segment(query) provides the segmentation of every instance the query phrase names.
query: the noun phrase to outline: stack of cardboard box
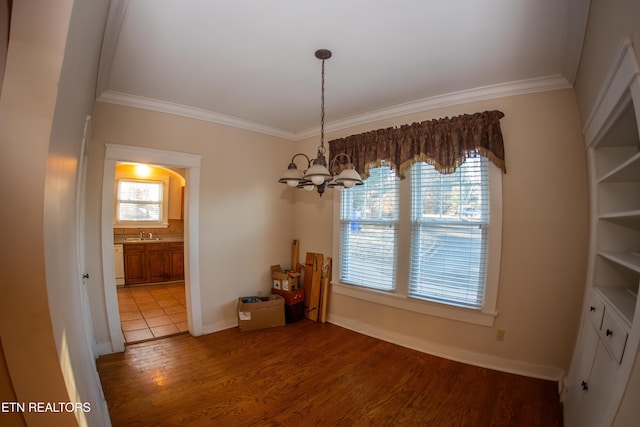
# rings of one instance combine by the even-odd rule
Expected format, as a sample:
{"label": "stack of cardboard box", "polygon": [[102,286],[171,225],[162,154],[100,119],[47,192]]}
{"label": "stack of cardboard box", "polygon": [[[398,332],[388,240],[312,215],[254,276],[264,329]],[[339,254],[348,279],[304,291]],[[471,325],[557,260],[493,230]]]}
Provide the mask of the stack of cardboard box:
{"label": "stack of cardboard box", "polygon": [[273,285],[271,292],[284,298],[285,303],[284,310],[286,323],[292,323],[304,318],[304,289],[300,287],[299,279],[301,273],[283,270],[278,264],[271,267]]}

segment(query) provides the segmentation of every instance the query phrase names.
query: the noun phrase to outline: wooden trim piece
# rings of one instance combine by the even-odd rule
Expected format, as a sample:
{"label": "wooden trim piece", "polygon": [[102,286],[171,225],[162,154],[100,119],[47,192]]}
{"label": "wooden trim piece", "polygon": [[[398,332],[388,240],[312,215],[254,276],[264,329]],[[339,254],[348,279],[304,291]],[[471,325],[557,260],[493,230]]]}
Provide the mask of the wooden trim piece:
{"label": "wooden trim piece", "polygon": [[315,321],[318,320],[320,300],[320,292],[322,275],[323,255],[315,253],[307,253],[306,257],[304,285],[305,293],[305,318]]}
{"label": "wooden trim piece", "polygon": [[330,286],[330,280],[332,273],[332,257],[328,257],[323,267],[322,276],[322,280],[320,300],[320,312],[319,319],[321,323],[325,323],[327,318],[328,306],[328,297]]}
{"label": "wooden trim piece", "polygon": [[291,270],[298,273],[300,272],[299,260],[299,256],[300,244],[299,240],[295,240],[293,241],[292,250],[292,259]]}

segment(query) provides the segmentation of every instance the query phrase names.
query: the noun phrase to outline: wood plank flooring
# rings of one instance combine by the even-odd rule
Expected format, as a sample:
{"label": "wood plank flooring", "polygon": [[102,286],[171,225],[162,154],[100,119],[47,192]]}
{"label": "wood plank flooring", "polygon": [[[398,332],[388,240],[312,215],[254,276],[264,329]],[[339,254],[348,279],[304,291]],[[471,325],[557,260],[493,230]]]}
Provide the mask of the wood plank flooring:
{"label": "wood plank flooring", "polygon": [[244,333],[235,328],[199,337],[183,335],[126,346],[126,352],[99,357],[97,364],[113,426],[465,426],[553,427],[562,425],[562,410],[559,402],[556,383],[476,367],[425,354],[362,335],[334,325],[303,320],[281,327]]}

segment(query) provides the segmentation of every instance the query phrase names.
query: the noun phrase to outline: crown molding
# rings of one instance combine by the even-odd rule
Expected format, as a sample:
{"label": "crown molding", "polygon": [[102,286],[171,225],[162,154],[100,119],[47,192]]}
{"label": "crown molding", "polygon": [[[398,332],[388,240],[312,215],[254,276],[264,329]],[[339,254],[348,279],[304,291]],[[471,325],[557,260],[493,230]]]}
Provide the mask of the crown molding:
{"label": "crown molding", "polygon": [[110,72],[117,45],[119,35],[124,21],[128,6],[130,0],[111,0],[104,32],[102,48],[100,53],[100,57],[96,85],[96,96],[98,96],[107,90],[110,76]]}
{"label": "crown molding", "polygon": [[[325,132],[337,131],[382,120],[454,105],[536,92],[540,92],[572,88],[571,83],[564,77],[560,75],[553,75],[544,77],[486,86],[417,100],[331,122],[325,125]],[[106,90],[98,97],[97,101],[150,110],[201,120],[256,132],[281,138],[292,141],[299,141],[309,138],[318,136],[320,132],[319,126],[296,133],[227,115],[174,103],[113,91]]]}
{"label": "crown molding", "polygon": [[[571,83],[564,77],[560,75],[551,76],[486,86],[422,99],[355,116],[342,120],[334,121],[325,125],[325,132],[342,130],[355,126],[415,113],[466,103],[536,92],[540,92],[572,88]],[[296,134],[296,141],[319,135],[321,129],[317,127]]]}
{"label": "crown molding", "polygon": [[587,146],[591,146],[602,138],[629,104],[633,92],[630,88],[634,81],[638,88],[638,76],[640,76],[640,66],[637,59],[632,42],[629,38],[624,38],[620,43],[616,55],[600,90],[599,94],[583,128]]}
{"label": "crown molding", "polygon": [[564,56],[565,60],[563,75],[574,85],[580,63],[589,15],[591,0],[569,0],[568,26],[567,37],[567,43],[565,47],[565,52]]}
{"label": "crown molding", "polygon": [[285,130],[264,125],[251,121],[202,109],[155,99],[113,91],[104,91],[97,99],[98,102],[103,102],[149,110],[191,118],[233,127],[291,140],[296,140],[294,133]]}

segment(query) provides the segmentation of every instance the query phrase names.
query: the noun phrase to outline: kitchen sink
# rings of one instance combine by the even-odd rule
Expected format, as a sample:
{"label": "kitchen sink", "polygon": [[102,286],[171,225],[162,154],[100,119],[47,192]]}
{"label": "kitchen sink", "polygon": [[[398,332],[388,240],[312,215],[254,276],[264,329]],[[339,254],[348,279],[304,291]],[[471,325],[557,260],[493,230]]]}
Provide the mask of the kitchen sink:
{"label": "kitchen sink", "polygon": [[157,241],[162,239],[158,237],[147,238],[133,237],[128,237],[124,239],[126,240],[124,241]]}

